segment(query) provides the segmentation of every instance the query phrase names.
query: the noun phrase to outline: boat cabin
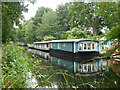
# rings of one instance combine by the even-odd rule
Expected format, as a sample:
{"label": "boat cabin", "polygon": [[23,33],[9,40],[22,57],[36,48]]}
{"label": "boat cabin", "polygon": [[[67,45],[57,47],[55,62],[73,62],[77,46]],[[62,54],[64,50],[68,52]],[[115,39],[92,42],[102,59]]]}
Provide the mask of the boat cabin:
{"label": "boat cabin", "polygon": [[81,52],[99,52],[99,42],[91,39],[70,39],[68,40],[54,40],[50,41],[50,50],[58,50],[70,52],[76,53]]}
{"label": "boat cabin", "polygon": [[33,43],[33,47],[36,49],[45,50],[49,50],[49,41],[44,41],[46,42],[35,42]]}

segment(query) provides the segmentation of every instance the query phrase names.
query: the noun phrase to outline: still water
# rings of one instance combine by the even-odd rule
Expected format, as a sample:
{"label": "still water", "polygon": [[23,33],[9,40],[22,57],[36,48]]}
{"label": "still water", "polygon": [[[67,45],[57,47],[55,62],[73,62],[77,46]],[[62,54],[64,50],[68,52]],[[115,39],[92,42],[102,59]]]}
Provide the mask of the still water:
{"label": "still water", "polygon": [[[38,50],[28,49],[28,51],[38,56],[39,56],[39,58],[44,60],[48,63],[51,63],[42,68],[44,70],[37,69],[38,71],[40,70],[40,72],[43,76],[43,78],[36,78],[36,76],[34,76],[27,82],[30,82],[31,87],[34,88],[37,86],[39,87],[37,88],[89,88],[116,88],[114,87],[118,88],[119,87],[120,89],[120,71],[119,66],[114,66],[115,62],[114,60],[108,60],[104,59],[96,60],[92,58],[95,58],[85,54],[84,56],[83,54],[79,57],[81,58],[70,58],[75,56],[67,56],[57,53],[52,53],[40,51]],[[50,79],[45,82],[44,81],[46,80],[44,76],[44,75],[48,75],[45,77],[48,78],[50,77]],[[55,69],[53,73],[52,70],[54,69]],[[33,73],[30,73],[30,77],[31,75]],[[84,57],[84,61],[83,58],[80,57]],[[63,68],[62,69],[62,70],[59,69]],[[50,65],[52,64],[53,66]],[[57,74],[54,74],[55,73]]]}

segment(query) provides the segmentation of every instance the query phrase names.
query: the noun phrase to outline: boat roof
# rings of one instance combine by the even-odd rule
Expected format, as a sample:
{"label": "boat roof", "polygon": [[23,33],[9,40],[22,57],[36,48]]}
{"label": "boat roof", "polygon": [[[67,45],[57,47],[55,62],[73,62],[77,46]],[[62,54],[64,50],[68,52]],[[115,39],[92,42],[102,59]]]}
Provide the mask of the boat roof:
{"label": "boat roof", "polygon": [[35,44],[40,44],[41,43],[42,44],[49,43],[49,41],[41,41],[37,42],[32,42]]}
{"label": "boat roof", "polygon": [[[82,41],[86,41],[89,40],[87,41],[91,40],[90,41],[94,39],[66,39],[64,40],[53,40],[49,42],[77,42]],[[96,41],[95,39],[94,41]]]}

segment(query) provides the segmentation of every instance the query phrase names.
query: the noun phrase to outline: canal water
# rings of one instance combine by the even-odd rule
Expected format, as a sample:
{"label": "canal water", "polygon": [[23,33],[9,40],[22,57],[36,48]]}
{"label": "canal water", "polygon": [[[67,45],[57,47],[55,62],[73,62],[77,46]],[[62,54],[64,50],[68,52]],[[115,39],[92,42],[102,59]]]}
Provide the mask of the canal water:
{"label": "canal water", "polygon": [[[31,75],[34,73],[29,72],[30,80],[28,80],[30,87],[35,88],[35,87],[40,88],[89,88],[116,88],[120,87],[120,64],[116,63],[114,60],[110,60],[102,59],[97,60],[91,55],[82,54],[79,58],[74,58],[74,56],[68,56],[57,53],[44,52],[39,50],[29,49],[28,48],[28,52],[30,52],[35,55],[38,56],[37,60],[42,60],[41,63],[41,64],[37,70],[40,73],[35,73],[35,75]],[[38,77],[39,75],[39,79]]]}

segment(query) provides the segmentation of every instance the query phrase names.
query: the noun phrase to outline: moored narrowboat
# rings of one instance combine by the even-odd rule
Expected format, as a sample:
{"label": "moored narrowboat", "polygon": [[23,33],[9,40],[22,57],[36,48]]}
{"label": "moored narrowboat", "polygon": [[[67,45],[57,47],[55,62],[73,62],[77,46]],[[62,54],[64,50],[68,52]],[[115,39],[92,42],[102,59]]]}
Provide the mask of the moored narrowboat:
{"label": "moored narrowboat", "polygon": [[33,47],[36,49],[42,50],[49,51],[49,41],[44,41],[42,42],[33,42]]}
{"label": "moored narrowboat", "polygon": [[67,40],[54,40],[50,41],[50,50],[53,51],[61,51],[74,53],[85,52],[99,52],[99,42],[95,40],[91,39],[71,39]]}

